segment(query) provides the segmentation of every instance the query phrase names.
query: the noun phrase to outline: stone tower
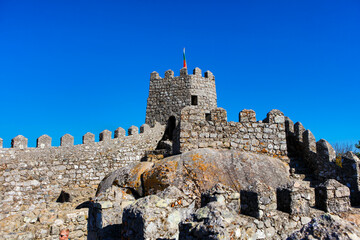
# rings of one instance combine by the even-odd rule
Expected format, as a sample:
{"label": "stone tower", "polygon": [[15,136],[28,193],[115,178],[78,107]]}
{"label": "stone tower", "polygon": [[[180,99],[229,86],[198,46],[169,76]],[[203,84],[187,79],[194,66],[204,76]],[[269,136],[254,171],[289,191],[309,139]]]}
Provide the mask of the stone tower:
{"label": "stone tower", "polygon": [[156,121],[162,124],[170,125],[171,128],[175,126],[178,122],[182,108],[186,106],[196,105],[209,112],[212,109],[217,107],[217,99],[214,75],[210,71],[206,71],[203,78],[200,68],[195,68],[192,75],[188,75],[187,68],[182,68],[180,71],[180,76],[175,77],[173,71],[169,70],[165,72],[165,77],[161,78],[157,72],[151,72],[149,94],[147,101],[146,118],[145,122],[150,125],[153,126]]}

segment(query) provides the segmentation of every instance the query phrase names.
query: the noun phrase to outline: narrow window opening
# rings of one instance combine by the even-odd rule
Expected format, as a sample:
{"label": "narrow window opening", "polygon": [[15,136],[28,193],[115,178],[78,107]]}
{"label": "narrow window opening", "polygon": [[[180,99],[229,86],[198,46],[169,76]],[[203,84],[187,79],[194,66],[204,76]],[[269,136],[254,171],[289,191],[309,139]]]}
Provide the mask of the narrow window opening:
{"label": "narrow window opening", "polygon": [[209,113],[205,113],[205,117],[206,121],[211,121],[211,114]]}
{"label": "narrow window opening", "polygon": [[198,105],[198,96],[194,95],[192,95],[191,98],[191,105]]}

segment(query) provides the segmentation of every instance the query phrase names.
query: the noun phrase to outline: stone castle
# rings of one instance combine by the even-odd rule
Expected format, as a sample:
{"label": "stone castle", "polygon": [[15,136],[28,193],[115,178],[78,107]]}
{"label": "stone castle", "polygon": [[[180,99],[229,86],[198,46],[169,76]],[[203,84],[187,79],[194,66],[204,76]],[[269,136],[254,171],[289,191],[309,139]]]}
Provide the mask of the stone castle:
{"label": "stone castle", "polygon": [[[168,70],[162,79],[157,72],[151,73],[145,123],[139,128],[135,126],[130,127],[127,132],[122,128],[115,129],[113,137],[111,131],[105,130],[99,134],[99,142],[95,142],[95,135],[87,132],[83,137],[82,144],[74,145],[74,138],[68,134],[62,136],[60,147],[51,146],[51,137],[44,135],[38,138],[36,148],[27,147],[27,139],[20,135],[11,140],[11,148],[2,148],[3,141],[0,137],[0,180],[1,184],[0,211],[0,221],[7,221],[14,215],[25,213],[30,209],[38,209],[57,198],[63,189],[73,186],[86,188],[98,184],[109,173],[135,162],[159,160],[167,156],[183,153],[196,149],[205,148],[238,150],[267,155],[287,161],[293,174],[297,174],[300,164],[311,170],[312,176],[320,183],[332,178],[349,188],[349,195],[352,205],[360,205],[360,177],[359,162],[354,154],[349,153],[339,159],[331,145],[324,139],[317,141],[310,130],[306,130],[300,122],[294,123],[279,110],[271,110],[263,120],[257,120],[254,110],[242,110],[239,114],[239,122],[227,122],[227,113],[224,109],[217,107],[217,98],[214,75],[208,70],[203,77],[200,68],[195,68],[192,74],[188,74],[187,69],[180,69],[180,76],[174,76],[174,71]],[[283,190],[278,196],[288,196],[292,190]],[[324,203],[324,208],[330,207]]]}

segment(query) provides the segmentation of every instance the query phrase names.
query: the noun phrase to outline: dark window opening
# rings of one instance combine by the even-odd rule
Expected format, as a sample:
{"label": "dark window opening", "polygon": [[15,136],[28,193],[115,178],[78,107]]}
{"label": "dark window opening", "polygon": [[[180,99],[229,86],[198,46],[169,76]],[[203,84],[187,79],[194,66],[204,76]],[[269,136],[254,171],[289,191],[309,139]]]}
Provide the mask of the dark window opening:
{"label": "dark window opening", "polygon": [[168,120],[165,132],[164,137],[163,139],[165,140],[169,139],[168,140],[172,141],[173,139],[174,132],[176,125],[176,118],[174,116],[170,116]]}
{"label": "dark window opening", "polygon": [[192,95],[191,98],[191,105],[198,105],[198,96]]}
{"label": "dark window opening", "polygon": [[257,218],[259,217],[259,209],[258,194],[255,192],[242,190],[240,193],[240,195],[241,211],[240,209],[241,214],[254,217]]}
{"label": "dark window opening", "polygon": [[211,121],[211,114],[209,113],[205,113],[205,117],[206,121]]}

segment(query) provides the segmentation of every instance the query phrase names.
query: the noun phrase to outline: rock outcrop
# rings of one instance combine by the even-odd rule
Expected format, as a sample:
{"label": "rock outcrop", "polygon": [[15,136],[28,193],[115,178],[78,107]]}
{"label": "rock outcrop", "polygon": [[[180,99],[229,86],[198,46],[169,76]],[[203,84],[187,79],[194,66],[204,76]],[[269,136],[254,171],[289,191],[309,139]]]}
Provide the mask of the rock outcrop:
{"label": "rock outcrop", "polygon": [[174,186],[180,189],[186,194],[195,194],[199,200],[202,193],[210,189],[217,183],[221,183],[239,192],[242,190],[261,183],[275,189],[290,182],[288,165],[279,159],[263,155],[234,150],[197,149],[183,154],[169,157],[155,163],[140,163],[133,168],[126,168],[115,171],[103,180],[100,184],[97,193],[102,192],[111,186],[110,183],[126,188],[130,188],[136,190],[139,195],[144,196],[155,194],[166,189],[168,186]]}
{"label": "rock outcrop", "polygon": [[329,239],[352,240],[360,239],[360,231],[359,227],[352,223],[344,220],[337,216],[328,214],[326,214],[319,217],[315,218],[309,223],[300,230],[296,232],[289,236],[288,240],[313,239],[318,239],[322,240]]}

